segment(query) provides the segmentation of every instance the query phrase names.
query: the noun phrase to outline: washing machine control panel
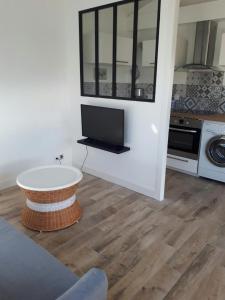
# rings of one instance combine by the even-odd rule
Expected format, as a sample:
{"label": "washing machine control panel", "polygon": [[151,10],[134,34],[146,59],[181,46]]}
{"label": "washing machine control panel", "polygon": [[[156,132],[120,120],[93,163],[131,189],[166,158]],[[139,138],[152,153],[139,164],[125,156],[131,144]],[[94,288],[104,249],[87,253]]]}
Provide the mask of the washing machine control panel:
{"label": "washing machine control panel", "polygon": [[216,122],[205,122],[204,125],[204,132],[205,130],[208,134],[217,135],[225,135],[225,127],[224,123]]}

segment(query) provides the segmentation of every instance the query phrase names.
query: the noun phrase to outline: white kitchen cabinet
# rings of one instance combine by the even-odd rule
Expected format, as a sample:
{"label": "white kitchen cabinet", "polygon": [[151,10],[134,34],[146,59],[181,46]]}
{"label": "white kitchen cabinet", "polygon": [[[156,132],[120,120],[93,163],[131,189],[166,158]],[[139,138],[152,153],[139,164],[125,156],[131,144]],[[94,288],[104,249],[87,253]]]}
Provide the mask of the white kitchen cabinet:
{"label": "white kitchen cabinet", "polygon": [[[155,63],[155,57],[156,45],[156,41],[154,40],[150,40],[146,41],[143,41],[143,45],[142,62],[142,66],[147,67],[154,67]],[[176,56],[175,67],[179,67],[184,65],[186,64],[187,54],[187,40],[179,36],[178,36],[176,52]]]}
{"label": "white kitchen cabinet", "polygon": [[[122,37],[118,37],[117,40],[117,64],[120,65],[127,65],[131,66],[132,64],[133,41],[131,38]],[[112,64],[113,49],[112,38],[113,38],[111,34],[103,33],[99,33],[99,63],[104,64]],[[94,64],[95,62],[95,49],[94,44],[95,46],[94,36],[86,35],[84,39],[84,45],[83,49],[84,57],[84,62]]]}
{"label": "white kitchen cabinet", "polygon": [[189,174],[196,176],[197,176],[198,170],[198,161],[196,160],[186,158],[182,158],[174,155],[168,154],[167,157],[167,168]]}
{"label": "white kitchen cabinet", "polygon": [[133,39],[124,37],[118,37],[117,40],[117,58],[116,60],[118,65],[126,65],[130,66],[132,65],[133,43]]}
{"label": "white kitchen cabinet", "polygon": [[148,67],[153,66],[154,66],[155,62],[155,57],[156,45],[156,41],[154,40],[146,40],[148,41],[143,41],[143,45],[142,62],[142,66]]}
{"label": "white kitchen cabinet", "polygon": [[221,66],[225,66],[225,33],[222,34],[221,45],[220,52],[219,61],[219,65]]}
{"label": "white kitchen cabinet", "polygon": [[[112,35],[103,33],[99,33],[99,63],[110,64],[112,64]],[[86,35],[84,39],[84,45],[83,49],[84,57],[84,62],[94,64],[95,62],[95,37],[92,35]]]}
{"label": "white kitchen cabinet", "polygon": [[112,64],[113,54],[113,38],[111,34],[100,33],[99,38],[99,63],[108,64]]}
{"label": "white kitchen cabinet", "polygon": [[183,38],[184,37],[178,35],[177,40],[176,51],[175,64],[175,68],[181,67],[185,65],[187,62],[187,56],[188,44],[187,40]]}

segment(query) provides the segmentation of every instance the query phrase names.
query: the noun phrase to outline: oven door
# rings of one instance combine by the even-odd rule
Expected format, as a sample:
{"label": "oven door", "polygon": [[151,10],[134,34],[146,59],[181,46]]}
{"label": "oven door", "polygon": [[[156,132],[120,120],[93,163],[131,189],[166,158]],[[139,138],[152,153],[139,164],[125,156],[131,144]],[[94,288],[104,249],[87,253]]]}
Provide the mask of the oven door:
{"label": "oven door", "polygon": [[172,125],[174,126],[170,126],[168,147],[169,149],[168,153],[171,154],[196,160],[198,160],[199,148],[200,142],[201,130],[199,129],[176,126]]}

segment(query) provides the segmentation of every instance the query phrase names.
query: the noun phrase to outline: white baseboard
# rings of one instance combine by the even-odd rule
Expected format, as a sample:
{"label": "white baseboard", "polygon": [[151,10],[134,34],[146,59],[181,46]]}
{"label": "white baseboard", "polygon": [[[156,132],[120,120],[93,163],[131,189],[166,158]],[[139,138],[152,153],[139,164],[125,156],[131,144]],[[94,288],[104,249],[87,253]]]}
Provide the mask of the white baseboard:
{"label": "white baseboard", "polygon": [[[88,168],[85,167],[84,170],[86,173],[100,178],[102,179],[116,184],[134,191],[136,192],[155,199],[158,200],[156,196],[156,192],[153,190],[148,189],[144,187],[137,185],[136,185],[132,183],[110,175],[103,172],[101,172]],[[0,182],[0,190],[1,190],[15,186],[16,186],[16,180],[15,178],[11,178]],[[81,167],[79,166],[75,166],[79,168]]]}
{"label": "white baseboard", "polygon": [[98,177],[102,179],[116,184],[134,191],[136,192],[152,198],[156,199],[156,192],[153,190],[148,189],[146,188],[121,179],[110,175],[102,172],[98,171],[85,167],[83,171],[88,174]]}

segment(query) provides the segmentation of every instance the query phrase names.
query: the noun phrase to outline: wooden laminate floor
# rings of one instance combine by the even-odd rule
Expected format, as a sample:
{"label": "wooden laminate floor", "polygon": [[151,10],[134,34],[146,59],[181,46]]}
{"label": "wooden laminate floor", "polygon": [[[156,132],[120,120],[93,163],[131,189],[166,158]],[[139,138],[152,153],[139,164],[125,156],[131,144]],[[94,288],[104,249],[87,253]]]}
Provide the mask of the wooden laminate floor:
{"label": "wooden laminate floor", "polygon": [[80,276],[93,266],[102,268],[106,271],[109,279],[109,299],[130,299],[147,300],[172,299],[180,300],[194,299],[198,300],[225,299],[225,184],[192,177],[168,170],[166,188],[166,200],[160,203],[137,193],[91,176],[86,175],[80,187],[79,198],[84,210],[84,214],[80,223],[65,230],[51,233],[38,233],[25,229],[20,222],[20,215],[24,202],[24,197],[17,188],[9,189],[0,193],[0,215],[24,232],[54,255]]}

